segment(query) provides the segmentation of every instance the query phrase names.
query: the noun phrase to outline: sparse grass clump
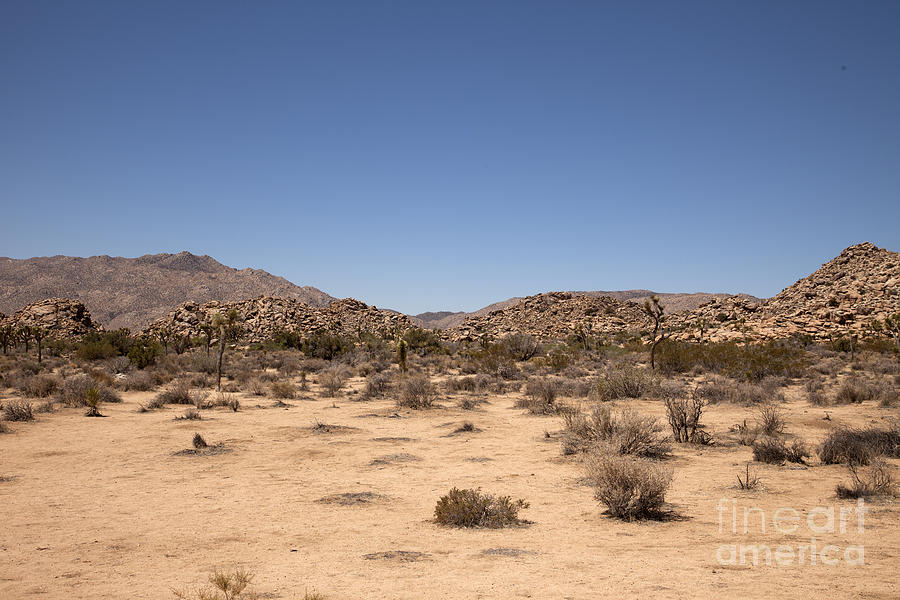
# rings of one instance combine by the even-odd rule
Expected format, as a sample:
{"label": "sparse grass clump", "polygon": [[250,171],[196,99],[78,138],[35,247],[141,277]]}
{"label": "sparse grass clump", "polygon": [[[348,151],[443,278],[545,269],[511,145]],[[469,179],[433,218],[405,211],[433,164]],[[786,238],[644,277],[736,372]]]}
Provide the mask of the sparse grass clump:
{"label": "sparse grass clump", "polygon": [[460,527],[474,527],[499,528],[523,524],[525,521],[518,519],[519,510],[529,507],[528,503],[521,499],[515,501],[509,496],[497,496],[483,493],[478,489],[459,489],[454,487],[445,495],[440,498],[435,508],[435,521],[441,525]]}
{"label": "sparse grass clump", "polygon": [[875,458],[881,456],[900,458],[900,424],[895,423],[890,427],[885,429],[872,427],[862,429],[842,428],[832,431],[823,442],[818,451],[820,460],[825,464],[837,464],[841,463],[850,464],[867,465]]}
{"label": "sparse grass clump", "polygon": [[210,576],[209,581],[212,587],[201,588],[192,593],[173,590],[175,597],[181,600],[251,600],[259,597],[248,590],[254,576],[244,569],[238,569],[232,572],[216,571]]}
{"label": "sparse grass clump", "polygon": [[663,427],[654,417],[640,415],[635,409],[627,408],[615,415],[607,405],[597,405],[589,415],[579,410],[564,415],[564,431],[562,439],[562,454],[567,455],[590,452],[601,448],[615,454],[627,454],[644,457],[661,457],[666,455],[670,448],[661,434]]}
{"label": "sparse grass clump", "polygon": [[192,442],[194,449],[200,449],[207,448],[208,444],[200,433],[195,433]]}
{"label": "sparse grass clump", "polygon": [[3,405],[3,419],[7,421],[17,421],[21,422],[34,420],[33,407],[32,402],[13,400]]}
{"label": "sparse grass clump", "polygon": [[672,471],[663,465],[652,460],[599,452],[590,454],[585,462],[588,480],[594,489],[596,498],[606,505],[611,516],[628,521],[660,517],[666,494],[672,480]]}
{"label": "sparse grass clump", "polygon": [[412,376],[405,380],[401,387],[397,403],[399,407],[415,409],[427,409],[432,407],[436,398],[436,390],[430,379],[426,376]]}
{"label": "sparse grass clump", "polygon": [[780,465],[786,462],[805,464],[805,459],[809,457],[810,453],[803,442],[799,440],[794,440],[789,447],[782,439],[766,437],[756,440],[752,445],[754,460],[761,462]]}

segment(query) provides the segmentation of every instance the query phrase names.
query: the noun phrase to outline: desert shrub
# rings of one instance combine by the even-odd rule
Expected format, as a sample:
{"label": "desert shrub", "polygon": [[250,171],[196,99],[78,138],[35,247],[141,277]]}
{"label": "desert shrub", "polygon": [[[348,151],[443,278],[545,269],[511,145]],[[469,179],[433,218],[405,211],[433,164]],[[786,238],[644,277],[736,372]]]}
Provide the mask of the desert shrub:
{"label": "desert shrub", "polygon": [[487,374],[496,376],[502,368],[508,367],[512,361],[504,349],[500,344],[488,344],[478,349],[468,351],[468,363],[464,371],[466,372]]}
{"label": "desert shrub", "polygon": [[658,345],[656,352],[656,362],[664,372],[684,372],[699,367],[731,377],[755,381],[774,375],[792,377],[800,377],[810,362],[800,344],[790,340],[776,340],[753,344],[740,344],[733,342],[698,344],[668,339]]}
{"label": "desert shrub", "polygon": [[557,380],[558,393],[561,396],[572,398],[587,398],[595,389],[595,382],[584,379],[571,379],[562,377]]}
{"label": "desert shrub", "polygon": [[837,484],[836,493],[839,498],[846,499],[852,499],[882,496],[894,496],[896,492],[890,465],[881,460],[875,460],[866,470],[855,463],[847,464],[852,480],[847,484]]}
{"label": "desert shrub", "polygon": [[809,403],[816,406],[823,406],[829,403],[824,391],[824,385],[820,378],[814,377],[807,380],[805,386],[805,390],[807,394],[807,398]]}
{"label": "desert shrub", "polygon": [[400,407],[415,409],[424,409],[431,408],[436,398],[436,389],[428,377],[424,376],[411,376],[404,381],[400,387],[399,396],[396,403]]}
{"label": "desert shrub", "polygon": [[639,398],[653,389],[653,381],[651,375],[644,370],[634,366],[624,365],[608,371],[596,382],[596,392],[599,399],[604,400],[611,400],[621,398]]}
{"label": "desert shrub", "polygon": [[770,387],[752,383],[739,382],[722,378],[715,378],[698,386],[695,393],[711,404],[726,402],[740,404],[759,404],[772,401],[784,401],[784,395]]}
{"label": "desert shrub", "polygon": [[589,415],[577,410],[563,416],[564,428],[562,439],[562,454],[568,455],[580,452],[589,452],[602,448],[608,452],[646,457],[663,457],[669,452],[669,447],[661,435],[663,428],[655,418],[641,415],[633,409],[627,408],[615,415],[607,405],[597,405]]}
{"label": "desert shrub", "polygon": [[453,377],[446,380],[445,385],[448,392],[458,392],[462,391],[467,392],[475,392],[478,388],[476,378],[471,376],[464,377]]}
{"label": "desert shrub", "polygon": [[25,401],[12,400],[3,405],[3,419],[7,421],[29,421],[34,420],[33,407],[32,403]]}
{"label": "desert shrub", "polygon": [[319,382],[322,387],[322,394],[328,397],[335,397],[345,386],[347,377],[345,369],[337,367],[334,367],[321,371],[318,376]]}
{"label": "desert shrub", "polygon": [[520,510],[529,507],[528,503],[521,499],[513,501],[510,496],[499,496],[483,493],[478,489],[459,489],[454,487],[448,493],[439,499],[434,511],[435,521],[441,525],[460,527],[475,527],[498,528],[519,525],[525,522],[517,518]]}
{"label": "desert shrub", "polygon": [[443,346],[440,337],[432,330],[414,327],[409,329],[403,334],[402,338],[407,344],[408,350],[414,352],[421,354],[437,352],[443,351]]}
{"label": "desert shrub", "polygon": [[266,396],[268,390],[263,379],[259,375],[248,380],[245,389],[250,395],[260,397]]}
{"label": "desert shrub", "polygon": [[388,373],[382,372],[380,373],[376,372],[370,374],[366,379],[365,387],[363,393],[363,398],[368,399],[379,397],[383,397],[389,393],[393,385],[392,376]]}
{"label": "desert shrub", "polygon": [[141,337],[136,340],[127,351],[127,356],[130,362],[138,369],[144,369],[155,364],[160,356],[164,353],[162,347],[157,341],[147,337]]}
{"label": "desert shrub", "polygon": [[154,375],[147,371],[135,371],[128,374],[122,382],[122,388],[126,391],[149,391],[156,387],[156,383]]}
{"label": "desert shrub", "polygon": [[682,397],[669,397],[665,399],[667,419],[676,442],[683,443],[706,443],[710,441],[709,436],[700,427],[700,419],[705,403],[702,397],[694,395],[690,398]]}
{"label": "desert shrub", "polygon": [[195,403],[191,388],[188,382],[183,379],[178,380],[169,388],[160,392],[156,397],[164,404],[193,404]]}
{"label": "desert shrub", "polygon": [[743,446],[752,446],[759,436],[759,432],[757,428],[747,424],[747,419],[744,419],[742,424],[738,424],[731,430],[737,432],[738,436],[738,442]]}
{"label": "desert shrub", "polygon": [[774,436],[782,434],[785,429],[785,421],[783,411],[777,406],[770,404],[760,406],[757,417],[757,422],[759,426],[759,430],[763,435],[770,436]]}
{"label": "desert shrub", "polygon": [[70,407],[81,407],[86,405],[86,395],[91,388],[96,388],[100,396],[100,402],[115,403],[123,401],[117,391],[105,384],[99,382],[87,375],[82,374],[71,377],[64,380],[57,393],[61,402]]}
{"label": "desert shrub", "polygon": [[516,400],[515,407],[527,409],[531,414],[544,415],[564,413],[570,410],[569,406],[556,402],[559,391],[559,384],[556,380],[549,378],[531,378],[526,382],[525,391],[525,396]]}
{"label": "desert shrub", "polygon": [[834,400],[834,404],[857,404],[875,399],[878,395],[878,389],[867,382],[856,377],[851,377],[846,380],[837,391]]}
{"label": "desert shrub", "polygon": [[39,374],[27,378],[20,386],[20,390],[25,396],[36,398],[49,398],[55,391],[59,384],[59,380],[55,376],[44,374]]}
{"label": "desert shrub", "polygon": [[176,418],[176,420],[202,420],[201,414],[197,408],[193,407],[186,409],[182,416]]}
{"label": "desert shrub", "polygon": [[99,388],[95,386],[88,389],[85,394],[85,404],[88,408],[84,416],[93,417],[102,417],[103,415],[99,412],[100,394]]}
{"label": "desert shrub", "polygon": [[519,361],[526,361],[537,355],[540,350],[540,344],[537,339],[530,335],[523,333],[513,333],[506,336],[500,340],[499,344],[503,350],[512,360]]}
{"label": "desert shrub", "polygon": [[810,455],[802,441],[796,439],[789,447],[783,439],[775,438],[759,438],[752,445],[754,460],[770,464],[783,464],[786,462],[799,463],[803,464]]}
{"label": "desert shrub", "polygon": [[606,505],[611,516],[629,521],[657,517],[661,515],[666,493],[672,481],[672,471],[663,465],[651,460],[600,452],[590,454],[585,462],[587,479],[594,489],[596,498]]}
{"label": "desert shrub", "polygon": [[297,391],[295,386],[290,381],[277,381],[270,384],[270,392],[275,398],[286,399],[292,399],[296,397]]}
{"label": "desert shrub", "polygon": [[875,458],[881,456],[900,458],[900,424],[894,423],[891,427],[887,428],[870,427],[861,429],[847,428],[836,429],[827,436],[819,448],[818,452],[820,460],[825,464],[851,463],[861,465],[867,465]]}
{"label": "desert shrub", "polygon": [[467,396],[460,399],[457,404],[460,409],[465,410],[474,410],[483,400],[479,398]]}
{"label": "desert shrub", "polygon": [[300,348],[307,357],[315,358],[330,361],[350,351],[355,347],[352,341],[342,336],[328,332],[323,331],[312,334],[303,340]]}

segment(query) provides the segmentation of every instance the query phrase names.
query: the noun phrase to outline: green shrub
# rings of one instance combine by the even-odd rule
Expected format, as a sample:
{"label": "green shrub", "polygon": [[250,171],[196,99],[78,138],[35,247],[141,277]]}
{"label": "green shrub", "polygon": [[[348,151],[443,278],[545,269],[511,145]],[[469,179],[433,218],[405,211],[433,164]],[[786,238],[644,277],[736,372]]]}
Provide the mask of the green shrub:
{"label": "green shrub", "polygon": [[440,525],[459,527],[475,527],[498,528],[518,525],[526,523],[518,518],[519,511],[528,507],[528,503],[521,499],[513,501],[510,496],[497,496],[483,493],[478,489],[459,489],[454,487],[445,495],[440,498],[434,510],[435,520]]}
{"label": "green shrub", "polygon": [[320,331],[312,334],[303,340],[301,345],[301,349],[306,356],[330,361],[351,351],[355,346],[351,340],[340,335],[325,331]]}
{"label": "green shrub", "polygon": [[779,376],[796,377],[802,376],[810,361],[800,344],[790,340],[777,340],[751,344],[740,344],[733,342],[698,344],[668,339],[658,345],[656,361],[659,368],[665,372],[685,372],[699,367],[734,378],[757,381],[769,376]]}

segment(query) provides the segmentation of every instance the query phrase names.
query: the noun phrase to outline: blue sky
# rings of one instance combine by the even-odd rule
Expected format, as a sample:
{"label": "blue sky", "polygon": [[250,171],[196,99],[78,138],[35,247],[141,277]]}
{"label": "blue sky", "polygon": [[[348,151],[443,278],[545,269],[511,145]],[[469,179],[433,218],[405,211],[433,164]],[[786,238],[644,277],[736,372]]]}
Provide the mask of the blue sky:
{"label": "blue sky", "polygon": [[300,284],[412,313],[428,310],[472,310],[503,298],[552,290],[649,288],[659,291],[722,291],[771,296],[861,240],[900,251],[900,2],[452,2],[423,0],[387,2],[62,2],[2,0],[0,9],[0,254],[20,258],[53,254],[130,256],[186,250],[215,257],[229,266],[262,268]]}

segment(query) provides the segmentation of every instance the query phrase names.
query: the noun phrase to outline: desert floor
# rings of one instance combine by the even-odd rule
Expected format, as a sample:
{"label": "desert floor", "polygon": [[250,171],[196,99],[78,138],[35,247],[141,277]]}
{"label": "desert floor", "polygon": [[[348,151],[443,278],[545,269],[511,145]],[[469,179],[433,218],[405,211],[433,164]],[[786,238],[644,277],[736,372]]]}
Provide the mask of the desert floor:
{"label": "desert floor", "polygon": [[[320,398],[314,386],[307,399],[287,400],[291,407],[272,407],[274,400],[241,395],[242,410],[205,409],[202,421],[176,421],[184,406],[140,414],[136,408],[153,393],[124,393],[124,403],[102,406],[106,418],[85,418],[82,409],[63,408],[29,423],[10,423],[13,432],[0,438],[0,598],[172,598],[172,589],[191,589],[204,583],[212,569],[242,566],[255,573],[255,588],[263,598],[301,598],[308,589],[332,598],[748,598],[900,598],[900,502],[867,502],[863,533],[853,512],[844,531],[814,533],[804,519],[814,507],[855,509],[857,502],[836,499],[834,485],[849,478],[843,466],[778,467],[753,463],[763,487],[746,493],[737,488],[737,479],[752,451],[734,442],[728,428],[754,414],[751,407],[718,404],[708,408],[703,421],[720,444],[710,447],[676,446],[669,462],[676,474],[668,497],[675,519],[628,523],[609,518],[582,479],[580,462],[560,455],[560,418],[532,416],[512,406],[519,392],[492,396],[474,411],[463,411],[450,399],[427,411],[396,410],[392,399],[358,402],[351,396]],[[532,524],[504,530],[450,529],[432,523],[435,502],[454,485],[522,498],[531,504],[520,514]],[[828,408],[832,421],[823,420],[824,410],[801,400],[799,386],[788,390],[788,431],[815,446],[829,429],[841,424],[883,424],[898,411],[869,404]],[[813,539],[838,564],[758,564],[720,564],[716,557],[722,545],[807,546]],[[189,447],[195,431],[229,451],[216,455],[175,455]],[[798,511],[801,521],[795,533],[776,532],[771,517],[781,507]],[[326,499],[334,494],[375,493],[371,502],[345,505]],[[617,402],[665,418],[660,400]],[[848,546],[864,546],[864,565],[848,564],[843,553]],[[758,511],[752,512],[749,533],[743,533],[743,509],[764,510],[768,525],[762,533]],[[466,419],[481,431],[451,434]],[[737,533],[732,530],[732,508],[738,513]]]}

